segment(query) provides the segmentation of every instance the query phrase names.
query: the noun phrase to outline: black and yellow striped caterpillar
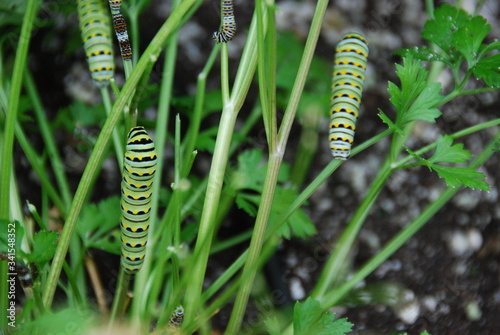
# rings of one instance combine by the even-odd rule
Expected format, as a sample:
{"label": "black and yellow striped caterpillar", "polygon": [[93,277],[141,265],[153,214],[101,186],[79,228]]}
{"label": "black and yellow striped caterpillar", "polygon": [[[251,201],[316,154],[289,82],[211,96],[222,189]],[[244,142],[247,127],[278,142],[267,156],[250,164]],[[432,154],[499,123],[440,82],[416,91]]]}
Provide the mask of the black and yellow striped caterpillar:
{"label": "black and yellow striped caterpillar", "polygon": [[236,25],[233,8],[233,0],[222,0],[221,4],[222,20],[222,29],[213,33],[213,39],[218,43],[226,43],[233,38],[236,31]]}
{"label": "black and yellow striped caterpillar", "polygon": [[124,165],[121,186],[121,209],[122,213],[120,226],[121,230],[122,253],[121,262],[122,267],[126,273],[135,273],[140,269],[144,260],[146,248],[150,218],[152,188],[154,175],[156,170],[157,156],[153,141],[144,128],[145,127],[134,127],[129,131],[124,160]]}
{"label": "black and yellow striped caterpillar", "polygon": [[184,319],[184,310],[182,306],[178,306],[174,311],[171,316],[169,321],[168,326],[173,329],[179,329]]}
{"label": "black and yellow striped caterpillar", "polygon": [[330,125],[329,138],[331,151],[334,158],[345,160],[349,158],[355,132],[355,126],[358,116],[363,88],[364,78],[368,54],[368,47],[364,38],[361,34],[354,32],[350,32],[345,35],[337,45],[332,78],[330,109]]}
{"label": "black and yellow striped caterpillar", "polygon": [[113,76],[115,67],[113,56],[113,51],[111,37],[111,27],[109,13],[101,0],[78,0],[78,6],[77,6],[80,25],[81,35],[84,43],[84,47],[92,78],[97,86],[102,87],[108,85],[109,81]]}

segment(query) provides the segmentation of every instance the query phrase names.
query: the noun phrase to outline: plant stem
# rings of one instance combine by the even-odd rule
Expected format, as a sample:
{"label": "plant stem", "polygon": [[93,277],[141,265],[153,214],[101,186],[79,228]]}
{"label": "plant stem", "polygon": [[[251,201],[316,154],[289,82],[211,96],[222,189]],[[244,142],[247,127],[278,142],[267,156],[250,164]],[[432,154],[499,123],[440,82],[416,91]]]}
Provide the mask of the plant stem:
{"label": "plant stem", "polygon": [[71,193],[63,164],[55,143],[53,135],[51,130],[42,104],[32,77],[28,70],[25,75],[25,83],[27,92],[30,97],[33,104],[33,108],[41,134],[45,144],[48,155],[58,186],[65,207],[63,212],[66,214],[72,199]]}
{"label": "plant stem", "polygon": [[318,299],[322,297],[336,279],[336,276],[339,272],[356,237],[377,197],[388,178],[392,172],[390,168],[390,159],[386,159],[367,194],[348,225],[335,245],[334,249],[327,262],[322,272],[317,284],[311,294],[312,299]]}
{"label": "plant stem", "polygon": [[[122,141],[118,133],[118,129],[114,127],[112,134],[114,147],[117,160],[118,168],[119,166],[119,171],[123,171],[123,153],[124,155]],[[100,90],[103,101],[106,113],[108,117],[111,111],[112,106],[109,94],[108,87],[101,87]]]}
{"label": "plant stem", "polygon": [[117,318],[121,318],[124,312],[125,302],[129,285],[131,274],[125,272],[120,265],[119,275],[116,289],[111,313],[109,321],[109,327],[111,327]]}
{"label": "plant stem", "polygon": [[[9,206],[10,194],[9,190],[11,181],[11,173],[13,153],[14,136],[15,122],[16,124],[20,96],[24,70],[26,67],[26,63],[31,33],[38,5],[38,0],[29,0],[27,5],[19,38],[16,53],[10,88],[9,97],[6,115],[3,142],[2,158],[0,168],[0,219],[9,220],[11,217],[9,213]],[[6,318],[2,318],[0,325],[2,325],[6,322]]]}
{"label": "plant stem", "polygon": [[183,161],[187,162],[194,149],[199,132],[205,98],[206,79],[212,68],[220,48],[220,44],[215,44],[211,53],[204,67],[197,77],[197,87],[193,115],[190,120],[189,128],[183,142],[186,143],[184,147]]}
{"label": "plant stem", "polygon": [[214,231],[213,223],[217,213],[217,209],[230,148],[231,140],[237,115],[244,101],[254,73],[256,64],[256,20],[254,15],[248,34],[247,41],[241,59],[233,87],[232,93],[228,103],[224,104],[213,156],[212,163],[208,179],[206,195],[201,217],[199,231],[192,259],[191,268],[189,272],[184,306],[185,310],[184,324],[188,325],[192,322],[198,310],[202,286]]}
{"label": "plant stem", "polygon": [[42,187],[56,207],[60,210],[63,217],[67,216],[67,208],[59,195],[52,182],[48,177],[49,175],[46,170],[42,163],[40,158],[28,140],[20,125],[16,121],[15,130],[16,138],[30,164],[37,175],[40,179],[40,183],[42,184]]}
{"label": "plant stem", "polygon": [[[278,141],[276,147],[268,140],[270,149],[276,149],[270,152],[268,168],[260,205],[255,224],[254,232],[249,249],[249,255],[245,264],[242,275],[242,283],[238,292],[233,310],[228,326],[226,330],[226,334],[236,334],[239,330],[245,309],[247,304],[250,291],[256,273],[258,256],[262,248],[275,189],[279,170],[284,153],[290,130],[293,122],[300,98],[307,76],[318,38],[321,26],[328,2],[327,0],[319,0],[317,5],[304,51],[294,85],[292,89],[290,100],[285,111],[285,114],[278,133]],[[256,7],[261,5],[260,1],[256,1]],[[270,112],[275,114],[275,110]]]}
{"label": "plant stem", "polygon": [[[3,137],[3,147],[1,152],[0,173],[0,220],[9,221],[12,217],[9,206],[11,199],[10,189],[13,182],[10,177],[15,175],[11,172],[12,166],[15,125],[17,116],[23,76],[23,72],[26,67],[26,63],[31,33],[39,1],[35,0],[29,0],[26,9],[18,42],[12,76]],[[1,284],[0,289],[0,306],[1,310],[0,315],[0,329],[7,329],[7,310],[9,301],[8,299],[8,285]],[[3,283],[7,283],[7,265],[2,261],[0,277]],[[21,216],[15,218],[21,220]]]}

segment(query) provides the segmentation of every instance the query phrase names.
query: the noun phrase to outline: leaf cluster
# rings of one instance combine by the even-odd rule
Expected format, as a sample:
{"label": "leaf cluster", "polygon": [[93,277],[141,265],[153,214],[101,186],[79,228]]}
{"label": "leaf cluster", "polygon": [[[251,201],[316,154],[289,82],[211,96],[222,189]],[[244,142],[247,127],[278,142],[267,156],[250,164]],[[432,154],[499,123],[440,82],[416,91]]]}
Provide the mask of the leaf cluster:
{"label": "leaf cluster", "polygon": [[416,47],[402,50],[398,53],[405,55],[410,55],[414,58],[424,61],[440,61],[451,67],[458,81],[458,72],[463,62],[466,61],[468,73],[472,72],[477,79],[483,79],[488,86],[495,87],[500,87],[500,54],[486,55],[492,51],[500,49],[500,42],[484,43],[485,38],[491,30],[491,27],[482,16],[471,15],[462,9],[445,4],[435,10],[433,19],[427,21],[422,34],[422,38],[430,42],[437,47]]}

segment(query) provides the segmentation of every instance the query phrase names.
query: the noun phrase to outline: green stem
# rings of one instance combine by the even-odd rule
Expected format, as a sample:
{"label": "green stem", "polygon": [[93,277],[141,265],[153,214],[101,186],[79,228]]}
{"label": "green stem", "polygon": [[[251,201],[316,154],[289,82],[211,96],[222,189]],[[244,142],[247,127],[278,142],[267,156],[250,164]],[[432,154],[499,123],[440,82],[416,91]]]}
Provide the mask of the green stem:
{"label": "green stem", "polygon": [[131,274],[125,272],[120,265],[119,275],[116,289],[113,302],[112,310],[109,321],[109,327],[111,327],[117,318],[121,318],[125,311],[124,306],[125,308],[125,301],[127,296]]}
{"label": "green stem", "polygon": [[[37,10],[38,0],[29,0],[27,4],[17,48],[12,76],[3,137],[3,146],[1,151],[0,174],[0,220],[9,221],[12,217],[9,207],[11,199],[10,187],[12,182],[10,177],[14,175],[11,171],[12,165],[15,126],[17,118],[23,73],[26,66],[27,57],[31,33]],[[8,296],[8,285],[4,285],[7,281],[7,264],[2,261],[0,278],[2,281],[0,288],[0,329],[6,329],[8,320],[7,317],[7,310],[9,301]]]}
{"label": "green stem", "polygon": [[37,175],[40,179],[40,182],[44,191],[45,191],[54,204],[61,212],[64,218],[67,214],[67,208],[59,195],[52,182],[48,177],[49,175],[46,170],[39,157],[26,137],[20,125],[16,122],[15,128],[15,132],[17,140],[30,164]]}
{"label": "green stem", "polygon": [[195,0],[184,0],[181,4],[170,16],[158,32],[139,61],[134,71],[122,90],[120,95],[113,106],[112,110],[103,127],[82,177],[71,206],[66,223],[63,229],[49,273],[43,298],[45,307],[50,309],[63,262],[79,215],[84,202],[89,193],[90,185],[88,181],[93,179],[98,169],[99,162],[104,153],[113,129],[116,125],[129,98],[152,59],[157,59],[162,45],[166,39],[172,32],[177,23],[188,10]]}
{"label": "green stem", "polygon": [[337,278],[337,276],[347,256],[356,237],[377,197],[388,178],[392,172],[390,168],[390,159],[386,159],[363,201],[357,210],[354,216],[335,245],[334,249],[327,262],[324,268],[316,286],[310,295],[314,299],[318,299],[323,296]]}
{"label": "green stem", "polygon": [[[119,171],[123,171],[123,154],[124,156],[122,141],[120,136],[118,132],[118,128],[114,127],[112,134],[114,147],[117,160],[117,163],[119,167]],[[109,94],[107,87],[101,87],[100,90],[104,105],[106,113],[108,117],[111,111],[112,106]]]}
{"label": "green stem", "polygon": [[244,101],[254,74],[256,63],[256,20],[254,15],[252,21],[235,80],[231,96],[227,104],[224,104],[213,156],[212,163],[208,179],[205,201],[203,207],[198,236],[192,258],[191,271],[188,276],[189,280],[187,284],[185,302],[185,324],[189,324],[194,319],[200,303],[200,297],[214,230],[213,223],[217,213],[217,209],[230,148],[231,140],[237,115]]}
{"label": "green stem", "polygon": [[[321,24],[328,4],[328,0],[319,0],[317,5],[304,51],[297,75],[293,86],[289,103],[287,106],[278,134],[278,142],[274,151],[270,152],[268,168],[260,205],[256,220],[254,234],[252,238],[249,250],[249,255],[244,267],[242,277],[243,281],[238,292],[232,314],[226,332],[228,334],[236,334],[239,330],[257,268],[258,255],[261,251],[271,207],[278,174],[285,148],[301,95],[307,76],[321,28]],[[274,148],[274,144],[270,142],[270,148]],[[259,1],[256,1],[256,7],[260,5]]]}
{"label": "green stem", "polygon": [[276,119],[270,101],[270,97],[268,96],[274,89],[270,87],[271,77],[275,78],[276,74],[271,70],[271,64],[268,65],[266,61],[273,62],[267,56],[267,47],[265,37],[266,33],[265,29],[263,7],[265,5],[265,1],[256,1],[255,10],[257,18],[257,27],[258,65],[257,67],[259,90],[260,103],[262,107],[262,112],[268,146],[272,146],[274,152],[274,147],[276,144],[276,134],[277,130]]}
{"label": "green stem", "polygon": [[[2,157],[0,169],[0,219],[10,220],[9,210],[11,174],[13,152],[14,136],[15,122],[16,124],[20,96],[24,70],[26,67],[26,63],[31,33],[37,10],[38,0],[29,0],[27,5],[19,38],[16,53],[10,88],[5,124],[3,143]],[[1,324],[6,323],[6,318],[2,318]]]}
{"label": "green stem", "polygon": [[193,115],[190,120],[189,128],[183,142],[185,143],[184,150],[183,161],[187,162],[189,157],[195,148],[196,141],[199,133],[205,97],[206,79],[212,68],[220,48],[220,44],[216,44],[213,48],[211,53],[202,71],[198,74],[197,81],[197,88]]}
{"label": "green stem", "polygon": [[193,267],[189,287],[186,293],[186,323],[192,320],[197,310],[199,302],[199,298],[206,269],[211,244],[213,233],[213,227],[212,222],[214,221],[217,211],[229,149],[238,111],[233,109],[234,104],[226,104],[223,109],[211,167],[209,175],[205,200],[202,213],[197,241],[195,247],[193,260],[196,265]]}
{"label": "green stem", "polygon": [[42,104],[31,75],[27,70],[25,76],[25,83],[27,92],[30,97],[33,104],[33,108],[37,121],[38,126],[46,148],[51,165],[65,206],[64,212],[67,213],[67,209],[69,208],[72,198],[71,193],[63,164],[56,145],[44,110]]}
{"label": "green stem", "polygon": [[229,323],[225,333],[228,334],[237,334],[241,324],[258,266],[257,266],[265,236],[274,196],[275,188],[278,178],[279,170],[283,156],[277,155],[270,155],[269,160],[266,178],[258,211],[254,230],[250,244],[248,256],[241,276],[242,282],[237,295]]}

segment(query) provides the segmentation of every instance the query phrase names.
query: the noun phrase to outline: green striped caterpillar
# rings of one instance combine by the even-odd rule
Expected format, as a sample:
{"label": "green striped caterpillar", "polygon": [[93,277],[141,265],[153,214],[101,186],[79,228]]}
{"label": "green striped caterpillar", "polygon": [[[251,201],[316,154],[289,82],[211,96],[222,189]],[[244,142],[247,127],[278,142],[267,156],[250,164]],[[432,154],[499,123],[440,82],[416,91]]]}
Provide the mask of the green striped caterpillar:
{"label": "green striped caterpillar", "polygon": [[91,74],[95,84],[99,87],[107,86],[110,80],[114,75],[115,63],[114,65],[113,51],[111,37],[111,25],[108,11],[101,0],[78,0],[77,8],[80,25],[81,35],[84,43],[84,47]]}
{"label": "green striped caterpillar", "polygon": [[345,35],[337,45],[332,78],[330,109],[330,125],[329,138],[331,151],[334,158],[344,160],[349,158],[354,137],[355,131],[355,126],[359,113],[359,109],[363,89],[364,77],[367,62],[368,52],[367,44],[364,38],[361,34],[354,32],[350,32]]}
{"label": "green striped caterpillar", "polygon": [[137,272],[141,267],[144,260],[146,248],[150,218],[152,186],[157,162],[157,155],[153,141],[144,128],[145,127],[134,127],[129,131],[124,158],[124,164],[121,186],[121,240],[122,244],[121,253],[121,265],[125,272],[132,274]]}

